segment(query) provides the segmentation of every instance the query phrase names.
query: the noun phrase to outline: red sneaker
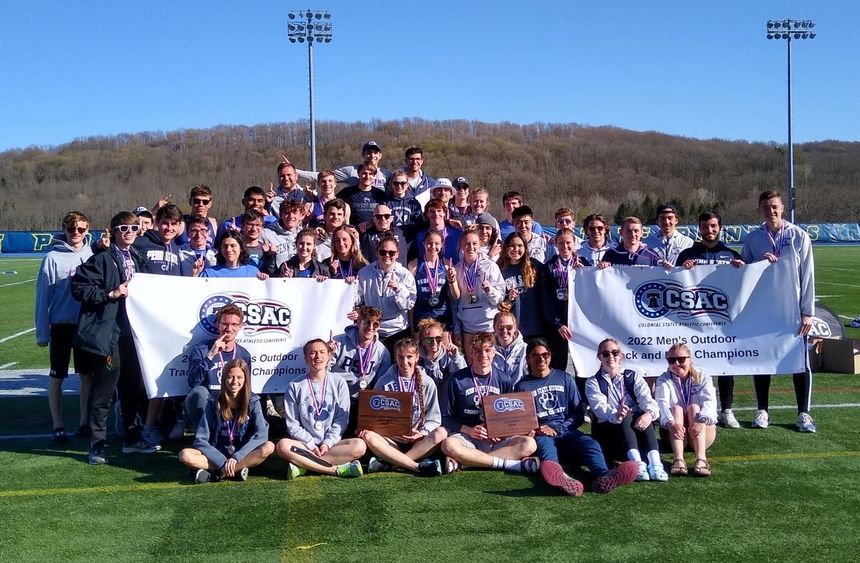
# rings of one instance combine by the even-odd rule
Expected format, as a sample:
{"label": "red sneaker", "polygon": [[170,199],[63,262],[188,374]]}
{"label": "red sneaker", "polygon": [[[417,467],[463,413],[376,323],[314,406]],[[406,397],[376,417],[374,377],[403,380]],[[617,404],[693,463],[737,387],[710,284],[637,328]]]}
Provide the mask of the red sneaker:
{"label": "red sneaker", "polygon": [[542,476],[546,482],[552,486],[560,488],[566,493],[571,496],[578,497],[582,495],[584,490],[582,483],[566,474],[561,465],[553,461],[545,461],[541,463],[540,470]]}
{"label": "red sneaker", "polygon": [[617,487],[633,483],[636,479],[638,471],[638,463],[634,461],[626,461],[613,470],[598,478],[593,481],[592,486],[594,492],[605,494],[610,492]]}

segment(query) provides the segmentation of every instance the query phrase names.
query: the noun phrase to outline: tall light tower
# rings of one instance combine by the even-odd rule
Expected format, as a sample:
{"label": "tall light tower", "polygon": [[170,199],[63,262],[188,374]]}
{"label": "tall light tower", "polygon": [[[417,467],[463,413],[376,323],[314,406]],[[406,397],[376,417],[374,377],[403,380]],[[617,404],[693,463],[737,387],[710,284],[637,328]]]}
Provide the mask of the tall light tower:
{"label": "tall light tower", "polygon": [[311,170],[317,170],[314,107],[313,80],[313,43],[330,43],[332,39],[332,25],[330,21],[331,15],[328,11],[320,11],[307,10],[303,11],[292,11],[288,13],[288,35],[290,43],[307,43],[308,51],[309,108],[310,126],[310,138]]}
{"label": "tall light tower", "polygon": [[786,40],[787,48],[787,83],[788,117],[787,178],[788,220],[793,223],[795,219],[795,210],[796,206],[794,180],[792,132],[792,114],[791,97],[792,93],[791,80],[791,45],[792,39],[798,40],[803,39],[814,39],[817,35],[812,31],[816,24],[811,20],[798,20],[787,19],[783,20],[768,20],[767,25],[767,39],[781,39]]}

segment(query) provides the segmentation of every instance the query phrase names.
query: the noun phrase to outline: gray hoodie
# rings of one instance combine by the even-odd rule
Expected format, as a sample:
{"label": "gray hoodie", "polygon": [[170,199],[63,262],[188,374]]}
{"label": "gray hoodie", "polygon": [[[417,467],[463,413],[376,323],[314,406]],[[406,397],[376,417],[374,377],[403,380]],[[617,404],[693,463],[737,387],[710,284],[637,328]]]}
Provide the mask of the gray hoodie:
{"label": "gray hoodie", "polygon": [[517,383],[524,377],[526,368],[526,362],[525,358],[527,345],[522,336],[518,331],[514,340],[509,346],[503,347],[497,344],[496,347],[496,354],[493,360],[493,366],[494,370],[502,373],[515,384]]}
{"label": "gray hoodie", "polygon": [[[360,389],[359,381],[360,377],[360,361],[357,348],[358,330],[357,324],[346,327],[344,334],[335,336],[336,348],[333,354],[329,368],[330,372],[339,374],[347,383],[349,390],[349,395],[356,400]],[[390,354],[382,343],[377,338],[371,346],[372,350],[368,366],[368,372],[365,378],[367,382],[367,389],[373,388],[374,382],[377,377],[387,371],[391,365]]]}
{"label": "gray hoodie", "polygon": [[89,259],[93,253],[90,245],[84,244],[78,251],[64,241],[55,241],[51,250],[43,259],[36,283],[35,323],[37,343],[48,343],[50,339],[50,324],[77,324],[80,312],[80,302],[73,298],[70,291],[70,284],[77,268]]}

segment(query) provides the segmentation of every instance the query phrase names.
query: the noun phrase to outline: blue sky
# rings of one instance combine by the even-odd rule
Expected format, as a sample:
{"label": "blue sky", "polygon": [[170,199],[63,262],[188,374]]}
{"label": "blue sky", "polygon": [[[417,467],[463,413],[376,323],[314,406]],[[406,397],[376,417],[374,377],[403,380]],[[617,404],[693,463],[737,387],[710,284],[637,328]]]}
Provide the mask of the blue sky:
{"label": "blue sky", "polygon": [[764,28],[769,18],[815,19],[817,39],[793,42],[794,104],[794,141],[860,140],[860,55],[853,28],[860,15],[860,3],[853,0],[807,1],[746,0],[641,2],[547,1],[405,2],[382,0],[377,2],[181,1],[154,0],[146,2],[8,0],[0,4],[0,150],[33,145],[57,145],[83,136],[291,121],[307,118],[307,48],[287,41],[286,24],[289,9],[327,9],[333,13],[334,41],[314,48],[317,119],[353,121],[410,117],[528,123],[536,121],[604,125],[697,137],[784,142],[786,133],[786,41],[767,41]]}

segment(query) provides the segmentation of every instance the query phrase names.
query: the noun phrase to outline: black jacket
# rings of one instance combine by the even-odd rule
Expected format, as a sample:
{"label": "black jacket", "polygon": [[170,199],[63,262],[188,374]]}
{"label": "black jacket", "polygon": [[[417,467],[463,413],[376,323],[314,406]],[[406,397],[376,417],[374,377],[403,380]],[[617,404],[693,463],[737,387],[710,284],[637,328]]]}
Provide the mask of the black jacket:
{"label": "black jacket", "polygon": [[[116,348],[121,332],[130,330],[125,309],[125,299],[114,300],[108,299],[108,294],[126,280],[125,271],[121,257],[115,246],[93,255],[88,261],[77,269],[71,283],[71,291],[74,298],[82,303],[77,335],[74,341],[74,346],[97,355],[105,357],[112,354]],[[135,248],[131,246],[129,250],[137,272],[147,272],[145,261]]]}

